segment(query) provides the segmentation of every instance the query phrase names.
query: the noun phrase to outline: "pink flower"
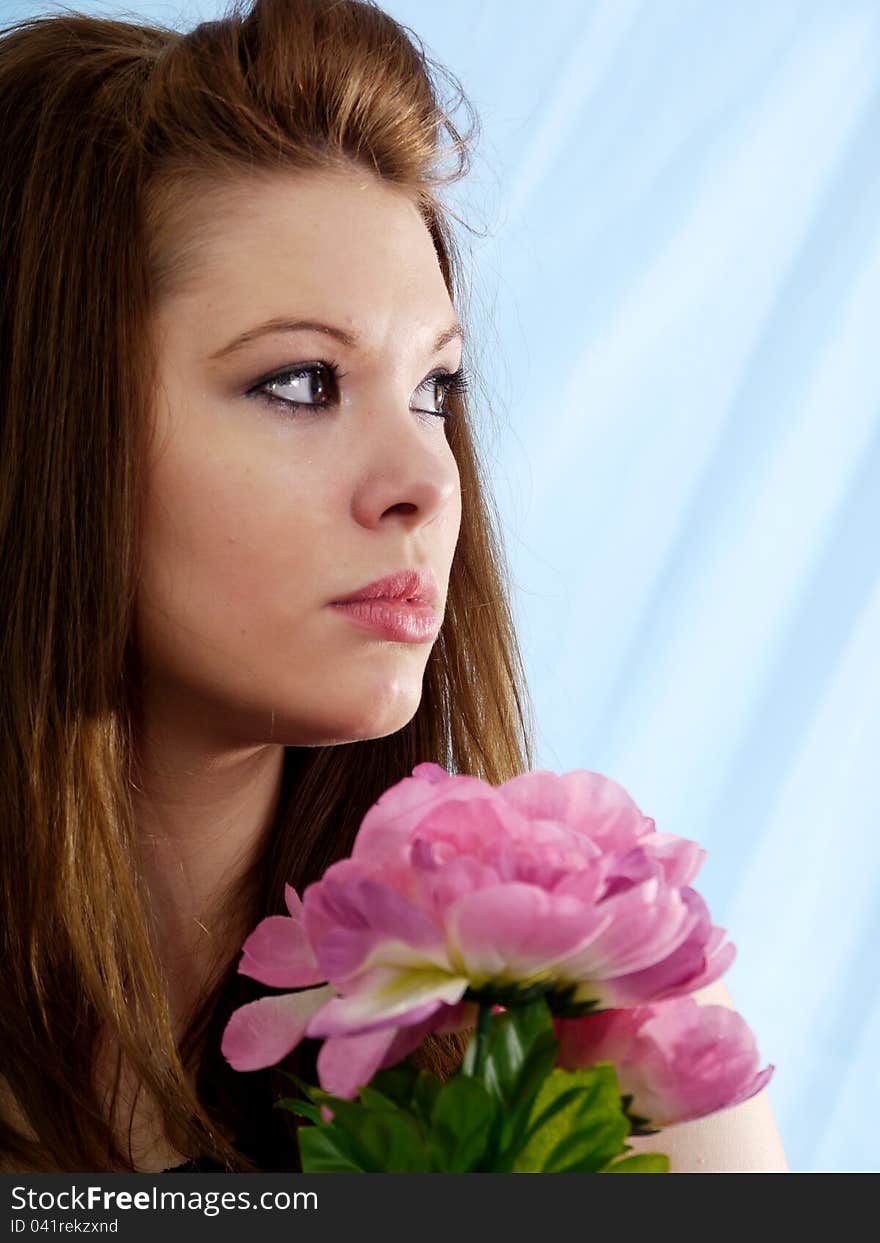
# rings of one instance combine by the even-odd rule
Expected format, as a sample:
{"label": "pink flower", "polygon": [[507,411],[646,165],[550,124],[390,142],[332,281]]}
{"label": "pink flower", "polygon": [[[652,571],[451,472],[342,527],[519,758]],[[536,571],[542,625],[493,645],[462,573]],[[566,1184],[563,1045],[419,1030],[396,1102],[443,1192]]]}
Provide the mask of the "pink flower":
{"label": "pink flower", "polygon": [[[233,1068],[244,1072],[277,1064],[303,1040],[309,1021],[336,993],[332,986],[310,987],[322,979],[315,965],[314,955],[302,929],[302,903],[292,887],[285,884],[285,900],[291,916],[269,916],[262,921],[244,943],[239,972],[274,987],[295,988],[300,991],[262,997],[233,1011],[222,1038],[220,1051]],[[318,1054],[317,1067],[320,1083],[325,1090],[349,1099],[355,1096],[360,1085],[368,1083],[378,1069],[396,1064],[416,1048],[429,1031],[451,1031],[475,1022],[475,1004],[431,1009],[430,1017],[398,1028],[390,1026],[364,1034],[341,1035],[325,1040]]]}
{"label": "pink flower", "polygon": [[609,1010],[572,1019],[553,1020],[560,1046],[556,1065],[571,1070],[608,1060],[614,1063],[622,1096],[633,1095],[628,1111],[658,1128],[708,1115],[751,1098],[767,1084],[775,1069],[771,1064],[759,1072],[759,1059],[754,1035],[738,1012],[721,1005],[699,1005],[693,997],[681,996],[653,1005]]}
{"label": "pink flower", "polygon": [[657,831],[617,782],[581,769],[561,775],[542,771],[527,772],[497,787],[471,776],[452,776],[435,763],[424,763],[381,796],[364,817],[350,858],[335,863],[304,895],[304,927],[321,973],[336,984],[339,995],[308,1023],[310,1037],[369,1030],[402,1021],[408,1012],[426,1014],[430,1005],[455,1005],[465,994],[542,987],[559,1002],[610,1007],[684,993],[712,982],[728,967],[736,951],[711,924],[703,899],[689,886],[706,854],[696,843]]}
{"label": "pink flower", "polygon": [[525,773],[497,787],[471,776],[452,776],[435,763],[424,763],[382,795],[364,816],[350,857],[333,864],[300,900],[289,885],[285,892],[290,917],[269,916],[247,940],[239,970],[277,988],[307,990],[261,999],[235,1011],[224,1035],[223,1053],[237,1070],[276,1063],[304,1037],[327,1038],[317,1060],[322,1087],[349,1096],[379,1068],[402,1059],[431,1030],[451,1030],[476,1022],[475,998],[514,1005],[521,990],[543,991],[557,1013],[573,1006],[617,1007],[679,995],[710,983],[726,969],[736,952],[711,921],[705,903],[690,885],[706,854],[696,843],[658,832],[618,783],[589,771]]}

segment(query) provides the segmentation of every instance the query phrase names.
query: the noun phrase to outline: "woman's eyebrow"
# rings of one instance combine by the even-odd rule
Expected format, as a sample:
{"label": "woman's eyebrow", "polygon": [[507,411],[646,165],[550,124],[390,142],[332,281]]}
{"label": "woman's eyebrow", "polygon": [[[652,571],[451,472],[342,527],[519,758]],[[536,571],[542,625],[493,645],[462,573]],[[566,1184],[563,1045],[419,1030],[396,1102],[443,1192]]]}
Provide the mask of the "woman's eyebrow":
{"label": "woman's eyebrow", "polygon": [[[265,322],[240,334],[218,350],[208,356],[211,361],[225,357],[241,348],[252,341],[264,335],[302,331],[313,331],[320,332],[332,337],[351,349],[358,348],[360,342],[357,335],[340,328],[317,321],[307,320],[291,321],[277,318]],[[464,332],[460,324],[456,323],[438,335],[433,345],[433,353],[438,353],[451,341],[457,338],[464,340]]]}

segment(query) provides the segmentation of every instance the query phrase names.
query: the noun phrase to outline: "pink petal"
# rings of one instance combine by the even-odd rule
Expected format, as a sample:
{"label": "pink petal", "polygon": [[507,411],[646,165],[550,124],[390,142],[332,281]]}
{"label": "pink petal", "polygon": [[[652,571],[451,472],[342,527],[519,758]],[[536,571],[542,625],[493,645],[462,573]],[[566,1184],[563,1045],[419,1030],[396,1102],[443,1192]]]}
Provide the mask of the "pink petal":
{"label": "pink petal", "polygon": [[609,984],[615,977],[653,966],[673,952],[685,940],[697,921],[677,890],[667,888],[656,877],[600,904],[597,909],[606,916],[606,924],[584,949],[571,955],[561,966],[566,978],[583,982],[576,995],[579,1000],[597,999],[609,1006],[615,1005]]}
{"label": "pink petal", "polygon": [[576,898],[587,907],[597,904],[604,890],[608,861],[600,858],[589,862],[586,866],[582,866],[559,879],[552,887],[552,891],[555,896],[567,896]]}
{"label": "pink petal", "polygon": [[463,972],[478,986],[491,980],[525,980],[534,975],[553,975],[558,963],[598,935],[609,924],[609,917],[599,908],[586,906],[576,898],[556,894],[522,882],[513,882],[462,895],[445,913],[450,957],[454,963],[460,960]]}
{"label": "pink petal", "polygon": [[[454,1005],[441,1005],[432,1017],[432,1030],[441,1033],[458,1031],[475,1026],[478,1018],[478,1007],[476,1002],[462,1000]],[[493,1012],[501,1012],[503,1007],[495,1006]]]}
{"label": "pink petal", "polygon": [[[418,885],[417,899],[427,911],[431,912],[437,925],[441,927],[445,909],[465,893],[487,888],[498,883],[498,875],[494,868],[469,856],[456,857],[449,862],[429,867],[423,851],[422,855],[423,865],[413,862],[413,872]],[[423,846],[425,841],[420,838],[416,845]]]}
{"label": "pink petal", "polygon": [[468,986],[468,980],[441,972],[377,967],[363,973],[347,984],[345,995],[334,998],[309,1025],[307,1036],[312,1037],[353,1034],[390,1026],[410,1025],[435,1013],[443,1004],[454,1005],[460,1001]]}
{"label": "pink petal", "polygon": [[318,1055],[317,1066],[320,1084],[324,1090],[351,1100],[363,1086],[367,1085],[378,1070],[398,1064],[421,1044],[424,1037],[432,1028],[430,1019],[413,1025],[397,1028],[389,1027],[358,1035],[332,1036],[325,1040]]}
{"label": "pink petal", "polygon": [[638,845],[615,859],[608,860],[610,865],[607,870],[607,881],[602,900],[607,900],[655,877],[664,879],[661,866]]}
{"label": "pink petal", "polygon": [[387,790],[367,812],[358,831],[351,858],[368,860],[373,865],[394,867],[407,858],[410,839],[436,809],[449,801],[465,806],[476,801],[491,804],[496,798],[496,788],[478,778],[467,775],[448,775],[444,778],[423,780],[416,776],[405,778]]}
{"label": "pink petal", "polygon": [[235,1070],[254,1070],[273,1065],[280,1061],[303,1039],[308,1023],[335,994],[333,988],[325,987],[261,998],[236,1009],[229,1019],[221,1041],[221,1053]]}
{"label": "pink petal", "polygon": [[506,807],[494,794],[493,786],[485,786],[472,797],[447,797],[432,808],[429,816],[425,816],[413,834],[413,841],[422,839],[432,843],[435,855],[439,855],[444,862],[458,855],[473,857],[493,867],[500,851],[509,849],[515,836],[526,840],[533,826],[512,807]]}
{"label": "pink petal", "polygon": [[289,883],[285,882],[284,889],[285,902],[287,906],[290,916],[299,922],[302,922],[303,906],[302,901],[294,888]]}
{"label": "pink petal", "polygon": [[662,866],[666,883],[673,888],[688,885],[695,877],[709,853],[696,842],[667,833],[655,833],[640,839],[639,846],[651,858],[657,860]]}
{"label": "pink petal", "polygon": [[427,1001],[404,1009],[399,1006],[388,1012],[377,1008],[368,1010],[366,1003],[356,1009],[354,997],[345,998],[335,997],[334,1001],[351,1003],[346,1007],[340,1005],[318,1016],[313,1026],[309,1025],[306,1034],[309,1038],[333,1038],[337,1036],[360,1035],[378,1031],[396,1029],[399,1025],[409,1026],[424,1021],[439,1012],[444,1004],[440,1001]]}
{"label": "pink petal", "polygon": [[736,957],[737,951],[735,945],[731,942],[727,942],[714,954],[707,956],[704,949],[705,966],[703,970],[687,981],[685,985],[680,985],[674,991],[670,990],[664,993],[663,997],[671,997],[679,995],[684,991],[690,993],[706,987],[726,972]]}
{"label": "pink petal", "polygon": [[613,1061],[622,1065],[628,1062],[641,1025],[645,1020],[647,1008],[607,1009],[577,1018],[554,1018],[553,1023],[559,1046],[556,1065],[568,1070],[589,1067],[600,1061]]}
{"label": "pink petal", "polygon": [[741,1103],[755,1095],[766,1086],[775,1071],[775,1065],[770,1064],[755,1075],[753,1079],[746,1082],[736,1095],[722,1107],[729,1107]]}
{"label": "pink petal", "polygon": [[444,944],[440,930],[424,911],[388,886],[368,877],[357,876],[341,881],[328,874],[324,880],[309,888],[305,901],[305,925],[324,979],[344,979],[357,972],[369,957],[381,954],[381,946],[387,942],[399,942],[413,951],[433,951],[433,958],[444,959]]}
{"label": "pink petal", "polygon": [[313,951],[301,923],[301,911],[288,917],[279,915],[265,917],[244,942],[238,972],[273,987],[298,988],[323,982],[328,978],[318,967]]}
{"label": "pink petal", "polygon": [[419,1046],[428,1032],[458,1030],[477,1008],[470,1002],[467,1006],[440,1006],[435,1013],[409,1025],[376,1029],[361,1035],[330,1036],[326,1039],[318,1056],[317,1066],[321,1087],[347,1099],[353,1098],[361,1087],[369,1082],[377,1070],[393,1066],[402,1061]]}
{"label": "pink petal", "polygon": [[412,771],[412,775],[414,778],[426,781],[430,784],[442,784],[446,782],[450,779],[451,774],[439,765],[434,762],[424,762],[415,766]]}
{"label": "pink petal", "polygon": [[598,773],[580,769],[561,774],[540,770],[520,774],[497,788],[503,799],[528,818],[554,819],[565,824],[601,844],[604,849],[624,850],[653,829],[653,821],[645,817],[625,789],[615,781]]}
{"label": "pink petal", "polygon": [[735,958],[736,950],[731,943],[721,946],[725,930],[712,926],[708,907],[698,892],[687,886],[680,891],[682,900],[696,920],[688,935],[671,953],[642,970],[624,974],[607,981],[602,990],[602,997],[606,1005],[616,1007],[656,1001],[692,992],[707,985],[721,976]]}
{"label": "pink petal", "polygon": [[320,1085],[324,1090],[346,1099],[354,1099],[362,1085],[367,1085],[380,1066],[387,1052],[393,1044],[398,1033],[396,1028],[390,1027],[360,1035],[332,1036],[323,1042],[317,1057],[317,1068]]}

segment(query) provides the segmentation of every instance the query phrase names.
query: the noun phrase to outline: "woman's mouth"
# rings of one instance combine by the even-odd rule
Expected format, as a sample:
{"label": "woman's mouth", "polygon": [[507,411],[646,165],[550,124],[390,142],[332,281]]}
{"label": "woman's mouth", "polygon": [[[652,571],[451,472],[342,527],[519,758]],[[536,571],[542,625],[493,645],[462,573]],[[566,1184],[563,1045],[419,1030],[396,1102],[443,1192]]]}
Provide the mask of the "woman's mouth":
{"label": "woman's mouth", "polygon": [[432,605],[419,601],[380,599],[370,599],[331,604],[333,609],[346,615],[352,623],[362,628],[374,631],[377,635],[391,641],[411,643],[421,643],[433,641],[439,628],[437,614]]}

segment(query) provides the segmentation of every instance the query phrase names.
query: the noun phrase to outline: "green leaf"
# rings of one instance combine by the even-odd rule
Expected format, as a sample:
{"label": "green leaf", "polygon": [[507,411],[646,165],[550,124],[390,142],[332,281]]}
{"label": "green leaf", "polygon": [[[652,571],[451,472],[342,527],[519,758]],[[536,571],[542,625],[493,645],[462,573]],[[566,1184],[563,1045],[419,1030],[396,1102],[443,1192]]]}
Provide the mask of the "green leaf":
{"label": "green leaf", "polygon": [[349,1155],[370,1172],[428,1172],[431,1168],[430,1155],[419,1123],[409,1112],[398,1108],[385,1097],[380,1111],[355,1102],[333,1100],[329,1103],[334,1112],[334,1121],[350,1146]]}
{"label": "green leaf", "polygon": [[273,1108],[284,1108],[292,1112],[296,1115],[304,1117],[319,1125],[323,1124],[320,1106],[292,1098],[281,1098],[274,1102]]}
{"label": "green leaf", "polygon": [[620,1160],[605,1166],[599,1173],[668,1173],[670,1169],[670,1158],[662,1153],[640,1153]]}
{"label": "green leaf", "polygon": [[[374,1172],[376,1168],[376,1155],[374,1137],[369,1134],[364,1134],[365,1126],[344,1120],[337,1127],[335,1119],[333,1123],[322,1123],[315,1129],[330,1134],[337,1149],[362,1171]],[[308,1133],[311,1128],[303,1128],[302,1134]]]}
{"label": "green leaf", "polygon": [[332,1126],[325,1125],[321,1127],[306,1127],[298,1130],[297,1134],[302,1172],[309,1173],[365,1172],[364,1167],[356,1163],[347,1156],[339,1136]]}
{"label": "green leaf", "polygon": [[[531,1003],[492,1016],[486,1037],[482,1077],[490,1094],[495,1095],[505,1110],[516,1102],[520,1085],[520,1073],[528,1055],[540,1038],[549,1034],[555,1042],[552,1019],[545,999],[541,997]],[[472,1073],[476,1034],[469,1041],[464,1068],[466,1073]]]}
{"label": "green leaf", "polygon": [[288,1070],[283,1070],[277,1067],[280,1073],[293,1082],[297,1088],[311,1099],[312,1095],[316,1088],[316,1085],[311,1084],[303,1080]]}
{"label": "green leaf", "polygon": [[383,1069],[376,1072],[370,1081],[370,1086],[375,1090],[405,1108],[410,1108],[412,1103],[416,1085],[421,1072],[417,1071],[414,1067],[404,1062],[389,1068]]}
{"label": "green leaf", "polygon": [[432,1115],[436,1100],[444,1085],[438,1077],[427,1071],[421,1070],[416,1079],[411,1100],[411,1109],[424,1122],[426,1126],[430,1126]]}
{"label": "green leaf", "polygon": [[335,1097],[320,1090],[321,1103],[328,1104],[335,1114],[332,1123],[320,1122],[317,1128],[332,1135],[338,1149],[363,1171],[373,1171],[381,1168],[378,1164],[381,1139],[377,1137],[375,1124],[378,1120],[376,1116],[363,1109],[358,1103]]}
{"label": "green leaf", "polygon": [[[535,1099],[557,1057],[558,1043],[546,999],[541,997],[527,1005],[520,1005],[491,1018],[486,1037],[481,1078],[500,1107],[494,1119],[486,1154],[487,1169],[496,1172],[509,1172],[523,1141]],[[467,1051],[471,1053],[477,1039],[474,1035]]]}
{"label": "green leaf", "polygon": [[523,1138],[523,1146],[557,1114],[575,1100],[581,1100],[583,1096],[583,1085],[577,1085],[561,1091],[559,1095],[549,1101],[545,1108],[534,1114],[530,1118],[528,1128]]}
{"label": "green leaf", "polygon": [[480,1080],[456,1074],[443,1086],[436,1096],[432,1113],[429,1137],[435,1169],[440,1172],[463,1173],[479,1169],[486,1150],[494,1117],[498,1107]]}
{"label": "green leaf", "polygon": [[[544,1116],[543,1124],[531,1128],[530,1136],[512,1166],[515,1172],[597,1172],[613,1157],[625,1151],[625,1139],[629,1132],[629,1123],[622,1108],[616,1073],[612,1063],[599,1063],[591,1068],[572,1071],[555,1068],[548,1075],[537,1096],[530,1121],[536,1123]],[[568,1095],[567,1104],[558,1108],[550,1108],[564,1095]],[[574,1087],[580,1090],[571,1096]]]}
{"label": "green leaf", "polygon": [[516,1155],[522,1147],[537,1096],[554,1066],[558,1051],[558,1042],[552,1030],[540,1035],[529,1052],[520,1070],[514,1100],[503,1117],[500,1138],[500,1164],[496,1164],[495,1169],[510,1170]]}
{"label": "green leaf", "polygon": [[432,1168],[431,1155],[421,1127],[416,1119],[408,1113],[401,1111],[395,1114],[384,1114],[376,1117],[373,1125],[365,1128],[365,1133],[369,1138],[376,1161],[376,1170],[382,1172],[430,1172]]}
{"label": "green leaf", "polygon": [[[334,1150],[353,1167],[365,1172],[429,1172],[433,1168],[423,1120],[407,1106],[421,1075],[414,1067],[404,1065],[378,1072],[367,1085],[361,1087],[359,1100],[354,1101],[336,1096],[318,1087],[302,1084],[311,1101],[287,1100],[284,1106],[316,1123],[313,1129],[331,1134]],[[328,1106],[334,1114],[331,1123],[324,1122],[321,1116],[321,1106]],[[316,1158],[323,1162],[329,1159],[323,1147]],[[307,1145],[316,1143],[309,1138]]]}
{"label": "green leaf", "polygon": [[[360,1088],[359,1097],[361,1106],[375,1113],[399,1113],[402,1107],[396,1101],[368,1084]],[[404,1112],[408,1112],[404,1106]]]}
{"label": "green leaf", "polygon": [[358,1103],[347,1098],[338,1097],[327,1091],[318,1087],[311,1087],[308,1091],[309,1099],[314,1103],[320,1105],[327,1105],[334,1113],[354,1108],[359,1108]]}
{"label": "green leaf", "polygon": [[[338,1159],[363,1172],[428,1172],[432,1169],[430,1152],[419,1119],[370,1084],[361,1088],[361,1100],[354,1101],[342,1098],[315,1087],[309,1089],[313,1104],[292,1100],[293,1112],[299,1112],[316,1123],[315,1127],[303,1129],[302,1134],[314,1130],[329,1136]],[[333,1111],[333,1121],[328,1123],[321,1118],[321,1108],[324,1104]],[[323,1146],[315,1150],[322,1169],[329,1158]],[[389,1083],[388,1079],[383,1080],[383,1086],[402,1085],[399,1078]],[[308,1151],[317,1141],[305,1139]]]}

